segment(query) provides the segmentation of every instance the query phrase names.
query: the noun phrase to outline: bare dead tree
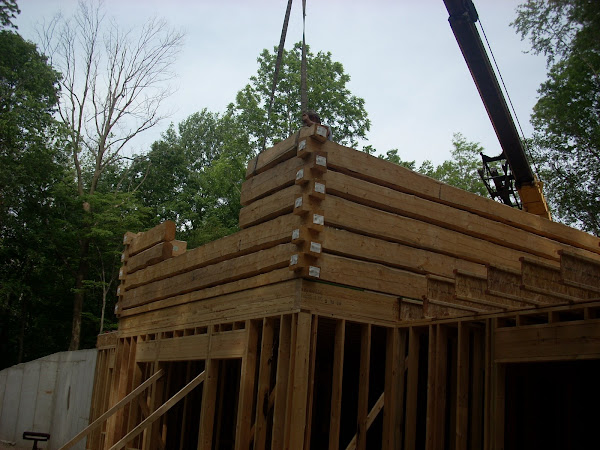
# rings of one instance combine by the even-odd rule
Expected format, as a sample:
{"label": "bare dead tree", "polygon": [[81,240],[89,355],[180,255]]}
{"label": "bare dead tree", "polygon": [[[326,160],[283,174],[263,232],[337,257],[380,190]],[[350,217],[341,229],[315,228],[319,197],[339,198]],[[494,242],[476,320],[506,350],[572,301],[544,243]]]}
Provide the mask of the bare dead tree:
{"label": "bare dead tree", "polygon": [[[142,27],[123,30],[114,19],[106,19],[101,3],[80,1],[76,12],[72,18],[57,17],[45,27],[40,39],[42,47],[56,69],[62,73],[59,114],[69,133],[68,141],[77,183],[77,194],[81,197],[82,213],[89,214],[91,206],[85,198],[95,194],[106,168],[119,161],[126,146],[135,136],[152,127],[165,117],[160,107],[172,92],[169,81],[174,77],[171,69],[183,42],[183,34],[170,28],[164,20],[150,19]],[[74,292],[73,323],[70,350],[79,349],[81,318],[84,296],[84,281],[88,275],[88,256],[91,240],[83,237],[79,243],[79,261]]]}

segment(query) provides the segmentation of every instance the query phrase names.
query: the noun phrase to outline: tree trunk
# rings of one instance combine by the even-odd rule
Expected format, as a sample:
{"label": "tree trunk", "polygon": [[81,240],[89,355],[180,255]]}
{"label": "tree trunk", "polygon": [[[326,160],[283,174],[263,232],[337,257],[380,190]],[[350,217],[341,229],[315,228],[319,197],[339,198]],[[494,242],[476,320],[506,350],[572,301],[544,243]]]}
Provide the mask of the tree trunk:
{"label": "tree trunk", "polygon": [[24,341],[26,325],[27,317],[26,319],[27,313],[27,309],[26,307],[23,293],[21,293],[19,298],[19,302],[21,307],[21,312],[20,316],[21,324],[19,331],[18,340],[18,349],[17,364],[23,363],[24,345]]}
{"label": "tree trunk", "polygon": [[87,259],[90,245],[89,239],[85,239],[81,244],[78,270],[76,275],[74,301],[73,306],[73,310],[72,333],[68,351],[78,350],[80,345],[82,314],[84,299],[84,281],[87,277],[89,268]]}

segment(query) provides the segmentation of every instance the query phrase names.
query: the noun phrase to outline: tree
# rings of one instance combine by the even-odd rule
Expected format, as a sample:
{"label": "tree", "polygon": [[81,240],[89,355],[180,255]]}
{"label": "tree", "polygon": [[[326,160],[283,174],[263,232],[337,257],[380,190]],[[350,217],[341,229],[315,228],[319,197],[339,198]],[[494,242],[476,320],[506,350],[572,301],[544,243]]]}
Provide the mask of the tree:
{"label": "tree", "polygon": [[[324,123],[332,127],[335,140],[342,144],[354,147],[358,145],[357,138],[366,138],[366,133],[370,128],[370,121],[364,108],[364,100],[351,94],[346,85],[351,77],[345,73],[342,63],[333,61],[331,53],[318,52],[315,56],[307,46],[307,77],[309,109],[317,110]],[[271,92],[274,68],[277,55],[277,47],[272,54],[265,48],[258,58],[259,67],[256,75],[250,78],[250,83],[238,92],[235,103],[229,104],[229,113],[240,120],[256,151],[261,151],[267,120],[267,108]],[[284,139],[296,132],[301,125],[300,83],[301,43],[297,43],[291,51],[284,50],[277,88],[268,125],[266,147],[271,146],[275,141]]]}
{"label": "tree", "polygon": [[13,28],[17,29],[18,27],[12,23],[12,20],[15,19],[18,14],[20,14],[20,10],[15,0],[0,0],[0,29],[7,28]]}
{"label": "tree", "polygon": [[398,154],[398,149],[393,149],[387,152],[385,156],[379,156],[381,158],[418,172],[458,188],[483,196],[487,196],[487,190],[480,177],[477,170],[481,165],[481,160],[480,153],[483,152],[483,147],[478,143],[470,142],[460,133],[454,133],[452,141],[451,159],[445,161],[441,164],[434,167],[431,161],[425,160],[417,169],[415,161],[403,161]]}
{"label": "tree", "polygon": [[40,54],[34,44],[27,42],[15,32],[4,30],[0,32],[0,280],[0,358],[2,367],[20,362],[32,355],[40,355],[41,346],[52,343],[56,334],[48,331],[45,339],[27,347],[25,340],[26,334],[34,336],[41,328],[49,324],[43,320],[53,320],[62,307],[52,301],[67,293],[57,283],[55,295],[49,295],[49,286],[64,279],[65,273],[52,267],[56,256],[49,242],[49,224],[54,223],[55,205],[60,197],[59,186],[68,180],[59,126],[52,116],[58,101],[58,74],[48,63],[47,58]]}
{"label": "tree", "polygon": [[132,164],[133,179],[132,184],[140,184],[139,194],[144,205],[151,208],[155,225],[167,219],[175,221],[181,237],[187,241],[190,248],[237,231],[240,206],[240,188],[245,176],[245,169],[252,150],[244,131],[235,118],[228,114],[222,115],[204,110],[191,115],[176,127],[172,124],[159,141],[153,143],[151,151]]}
{"label": "tree", "polygon": [[157,124],[162,118],[160,106],[170,93],[168,82],[172,75],[170,69],[182,42],[182,34],[168,28],[165,22],[154,19],[147,21],[140,30],[121,30],[114,21],[106,22],[101,5],[80,1],[78,10],[70,20],[56,18],[46,29],[42,38],[45,49],[55,67],[62,73],[59,112],[60,119],[68,129],[68,142],[71,164],[75,174],[76,186],[73,196],[77,198],[77,235],[78,247],[74,290],[73,317],[70,350],[79,348],[82,312],[90,268],[91,249],[100,231],[107,233],[111,230],[99,228],[102,224],[111,222],[102,219],[102,215],[134,197],[117,195],[118,184],[105,184],[102,189],[102,180],[109,169],[122,160],[122,151],[134,137]]}
{"label": "tree", "polygon": [[513,24],[523,39],[529,38],[534,53],[546,55],[549,70],[548,79],[538,88],[539,97],[532,116],[534,131],[532,142],[532,154],[539,167],[540,175],[544,181],[549,202],[553,209],[554,217],[568,224],[574,225],[600,236],[600,26],[600,2],[584,0],[529,0],[518,8],[517,18]]}

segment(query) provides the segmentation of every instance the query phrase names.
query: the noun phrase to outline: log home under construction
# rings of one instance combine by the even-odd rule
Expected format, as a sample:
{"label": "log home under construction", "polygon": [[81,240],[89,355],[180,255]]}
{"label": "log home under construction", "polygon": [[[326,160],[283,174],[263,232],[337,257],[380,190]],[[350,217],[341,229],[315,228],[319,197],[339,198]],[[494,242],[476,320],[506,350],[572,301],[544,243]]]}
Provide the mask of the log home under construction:
{"label": "log home under construction", "polygon": [[175,240],[175,225],[169,221],[147,232],[126,235],[118,303],[119,331],[98,337],[98,360],[90,426],[87,430],[87,449],[429,449],[580,448],[594,437],[600,395],[596,385],[600,371],[600,240],[583,232],[454,188],[401,167],[324,139],[322,127],[305,128],[251,160],[241,195],[240,232],[186,252],[184,243]]}

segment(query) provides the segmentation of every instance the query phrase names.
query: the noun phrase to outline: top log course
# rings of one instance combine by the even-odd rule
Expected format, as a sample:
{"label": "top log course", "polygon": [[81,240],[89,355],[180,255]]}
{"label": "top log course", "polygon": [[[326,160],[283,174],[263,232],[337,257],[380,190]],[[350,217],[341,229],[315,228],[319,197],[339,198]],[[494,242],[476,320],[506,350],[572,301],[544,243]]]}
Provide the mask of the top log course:
{"label": "top log course", "polygon": [[[470,193],[443,183],[400,166],[338,144],[330,141],[319,143],[309,138],[312,128],[302,128],[298,136],[294,135],[263,153],[248,163],[247,180],[243,187],[242,203],[247,204],[277,189],[274,183],[266,180],[276,178],[283,181],[278,188],[291,185],[300,161],[288,162],[277,171],[259,178],[259,175],[279,163],[295,157],[299,153],[293,151],[294,142],[306,141],[307,152],[320,152],[326,154],[328,172],[332,170],[344,173],[356,179],[366,181],[440,204],[450,206],[455,210],[467,211],[476,215],[545,237],[577,248],[581,248],[600,255],[600,239],[562,224],[545,219]],[[447,220],[452,219],[442,215],[437,221],[448,225]],[[471,221],[474,216],[462,214],[453,219],[468,217]],[[434,205],[423,204],[423,208],[429,209]],[[444,209],[437,209],[437,213],[443,213]],[[431,215],[427,210],[421,213]],[[419,214],[413,210],[409,214]],[[406,196],[400,198],[406,200]]]}

